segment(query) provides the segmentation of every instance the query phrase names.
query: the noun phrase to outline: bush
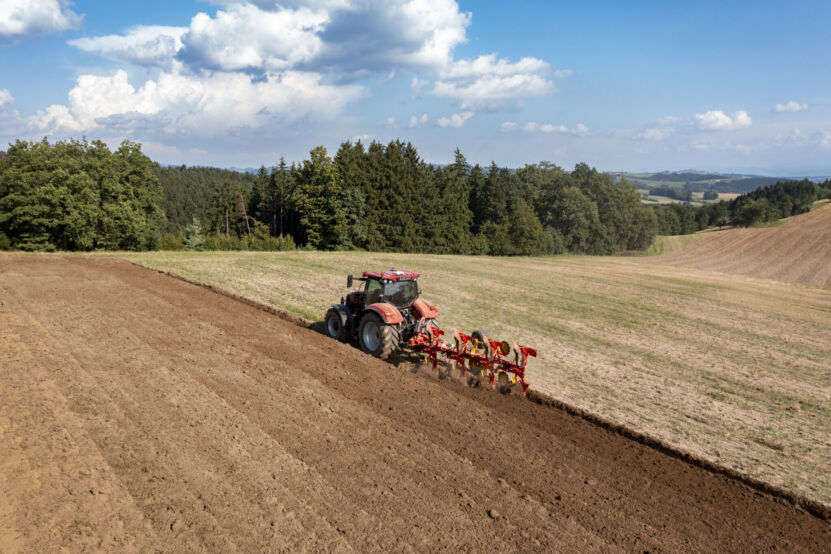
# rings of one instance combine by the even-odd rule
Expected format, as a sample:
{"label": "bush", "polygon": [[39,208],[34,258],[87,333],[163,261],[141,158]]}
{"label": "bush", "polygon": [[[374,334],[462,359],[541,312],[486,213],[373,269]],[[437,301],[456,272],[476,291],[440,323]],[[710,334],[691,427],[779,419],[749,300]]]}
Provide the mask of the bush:
{"label": "bush", "polygon": [[168,251],[178,251],[185,250],[185,245],[183,241],[183,237],[181,233],[176,232],[174,233],[167,233],[162,235],[157,245],[157,250]]}
{"label": "bush", "polygon": [[282,235],[277,238],[277,251],[291,251],[296,250],[296,245],[291,235]]}
{"label": "bush", "polygon": [[0,232],[0,251],[4,251],[11,250],[11,244],[9,239],[4,233]]}
{"label": "bush", "polygon": [[205,250],[205,239],[198,219],[194,217],[191,224],[188,225],[185,230],[185,235],[184,244],[188,249],[198,251]]}

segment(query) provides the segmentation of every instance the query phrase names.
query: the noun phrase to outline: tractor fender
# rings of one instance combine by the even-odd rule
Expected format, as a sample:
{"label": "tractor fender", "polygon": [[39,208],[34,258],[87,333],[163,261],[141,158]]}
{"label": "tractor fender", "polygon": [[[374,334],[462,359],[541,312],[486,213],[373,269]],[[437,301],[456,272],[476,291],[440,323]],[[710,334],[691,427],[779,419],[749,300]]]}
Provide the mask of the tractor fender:
{"label": "tractor fender", "polygon": [[421,298],[414,300],[412,305],[414,314],[417,319],[435,319],[439,315],[437,307],[430,302]]}
{"label": "tractor fender", "polygon": [[353,317],[351,313],[345,305],[341,304],[333,304],[330,309],[337,311],[340,316],[342,324],[344,328],[349,330],[350,334],[351,334],[354,328],[354,324]]}
{"label": "tractor fender", "polygon": [[403,318],[399,310],[391,304],[387,303],[374,303],[367,307],[365,311],[370,310],[376,312],[387,325],[394,325],[403,322]]}

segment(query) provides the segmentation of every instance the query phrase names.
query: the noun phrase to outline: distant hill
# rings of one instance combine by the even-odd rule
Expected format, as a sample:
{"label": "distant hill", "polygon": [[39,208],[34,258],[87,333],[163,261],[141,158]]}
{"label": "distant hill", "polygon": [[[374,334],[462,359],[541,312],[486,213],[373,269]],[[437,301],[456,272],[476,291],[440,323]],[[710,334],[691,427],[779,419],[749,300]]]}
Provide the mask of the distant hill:
{"label": "distant hill", "polygon": [[624,177],[639,188],[648,190],[664,186],[678,188],[687,187],[693,192],[702,192],[710,190],[720,193],[744,193],[753,191],[757,188],[774,184],[779,181],[789,180],[793,178],[732,174],[726,174],[688,170],[675,172],[641,173],[613,172],[609,173],[618,181]]}
{"label": "distant hill", "polygon": [[808,213],[783,220],[781,225],[775,227],[731,229],[722,231],[702,232],[693,244],[680,249],[648,260],[667,265],[751,276],[789,282],[794,282],[826,287],[831,285],[831,204],[824,202]]}

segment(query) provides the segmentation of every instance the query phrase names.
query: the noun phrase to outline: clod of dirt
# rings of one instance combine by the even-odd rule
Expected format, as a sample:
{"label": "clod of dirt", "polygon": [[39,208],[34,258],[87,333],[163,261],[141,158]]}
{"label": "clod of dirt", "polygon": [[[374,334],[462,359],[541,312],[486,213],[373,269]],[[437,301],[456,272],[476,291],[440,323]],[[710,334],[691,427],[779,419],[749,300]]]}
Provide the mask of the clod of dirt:
{"label": "clod of dirt", "polygon": [[499,518],[501,514],[498,511],[494,509],[487,509],[487,514],[491,519],[495,519]]}

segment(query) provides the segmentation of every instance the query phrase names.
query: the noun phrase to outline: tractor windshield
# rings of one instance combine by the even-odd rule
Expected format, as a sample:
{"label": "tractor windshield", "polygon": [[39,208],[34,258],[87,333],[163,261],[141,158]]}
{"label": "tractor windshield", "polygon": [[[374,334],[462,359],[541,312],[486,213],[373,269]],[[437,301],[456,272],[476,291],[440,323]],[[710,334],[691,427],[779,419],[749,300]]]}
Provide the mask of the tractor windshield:
{"label": "tractor windshield", "polygon": [[407,281],[402,281],[388,282],[384,284],[384,289],[383,294],[385,301],[401,308],[408,307],[418,298],[418,289],[417,282],[412,279]]}

